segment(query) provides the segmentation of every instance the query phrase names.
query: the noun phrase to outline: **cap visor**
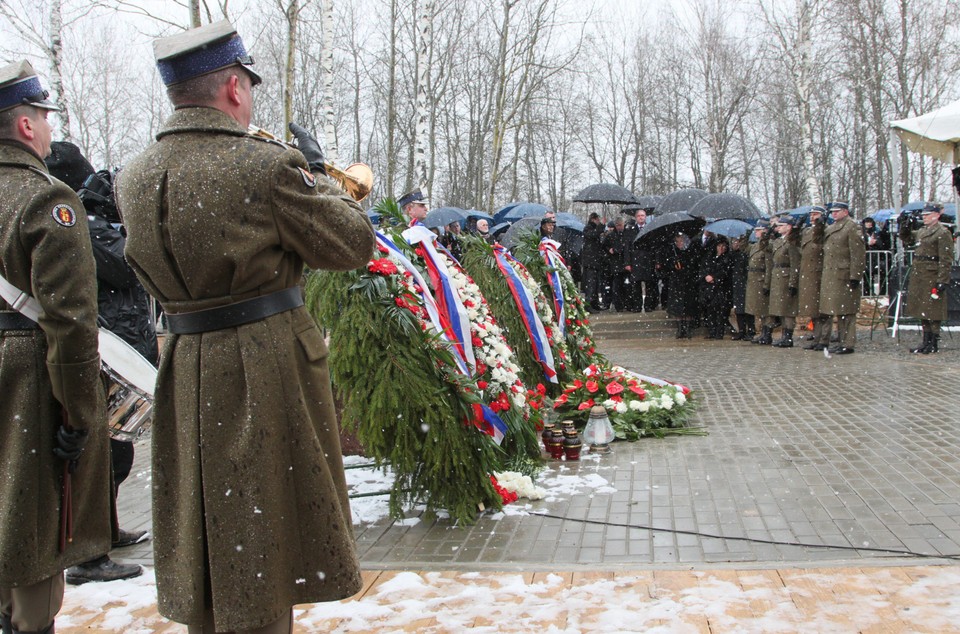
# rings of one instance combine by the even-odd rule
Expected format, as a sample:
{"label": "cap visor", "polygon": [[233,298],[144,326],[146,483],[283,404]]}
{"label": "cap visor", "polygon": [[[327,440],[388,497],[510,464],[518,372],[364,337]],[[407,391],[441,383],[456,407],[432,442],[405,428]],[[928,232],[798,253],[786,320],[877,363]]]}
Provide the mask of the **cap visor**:
{"label": "cap visor", "polygon": [[251,65],[239,64],[250,74],[252,82],[252,86],[256,86],[262,83],[262,77],[258,73],[253,70]]}
{"label": "cap visor", "polygon": [[57,112],[61,111],[60,107],[49,101],[46,100],[38,102],[31,102],[29,105],[34,107]]}

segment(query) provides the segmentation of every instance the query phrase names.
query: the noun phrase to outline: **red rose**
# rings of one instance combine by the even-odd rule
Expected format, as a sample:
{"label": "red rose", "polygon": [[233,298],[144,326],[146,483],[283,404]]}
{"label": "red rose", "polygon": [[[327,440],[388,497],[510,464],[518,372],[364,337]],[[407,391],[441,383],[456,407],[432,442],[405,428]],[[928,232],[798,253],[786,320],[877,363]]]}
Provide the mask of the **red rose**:
{"label": "red rose", "polygon": [[479,337],[475,336],[472,337],[472,342],[473,346],[479,347],[482,346],[482,341]]}
{"label": "red rose", "polygon": [[546,390],[545,386],[541,383],[537,383],[536,390],[538,394],[542,396],[546,395]]}
{"label": "red rose", "polygon": [[378,251],[385,254],[389,253],[389,249],[381,244],[377,244]]}
{"label": "red rose", "polygon": [[486,389],[488,385],[488,382],[482,380],[477,382],[478,387],[482,390]]}

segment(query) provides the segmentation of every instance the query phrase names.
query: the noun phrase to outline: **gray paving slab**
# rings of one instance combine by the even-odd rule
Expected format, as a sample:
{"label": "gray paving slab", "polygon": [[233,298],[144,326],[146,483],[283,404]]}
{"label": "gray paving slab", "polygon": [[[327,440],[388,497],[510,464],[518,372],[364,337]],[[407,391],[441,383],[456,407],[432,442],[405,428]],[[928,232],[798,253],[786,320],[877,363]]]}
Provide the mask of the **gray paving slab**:
{"label": "gray paving slab", "polygon": [[[442,569],[446,568],[553,569],[560,567],[595,568],[722,564],[772,566],[836,563],[889,563],[902,557],[863,550],[869,546],[939,555],[960,555],[960,339],[944,339],[941,354],[921,357],[906,352],[915,334],[898,343],[878,331],[871,340],[862,328],[856,355],[830,357],[796,348],[782,350],[735,342],[641,338],[600,343],[600,349],[615,364],[690,386],[700,407],[693,423],[704,426],[710,434],[614,443],[612,454],[575,463],[547,462],[548,470],[604,477],[614,490],[587,492],[529,504],[529,515],[493,518],[485,514],[472,526],[453,526],[449,520],[433,519],[409,527],[386,520],[355,527],[359,554],[366,568]],[[138,441],[134,472],[120,490],[120,523],[127,528],[150,528],[149,441]],[[115,558],[152,564],[152,542],[114,552]],[[734,540],[729,537],[846,547],[820,548]],[[711,538],[646,530],[648,526],[707,533]],[[619,525],[587,524],[583,519]]]}

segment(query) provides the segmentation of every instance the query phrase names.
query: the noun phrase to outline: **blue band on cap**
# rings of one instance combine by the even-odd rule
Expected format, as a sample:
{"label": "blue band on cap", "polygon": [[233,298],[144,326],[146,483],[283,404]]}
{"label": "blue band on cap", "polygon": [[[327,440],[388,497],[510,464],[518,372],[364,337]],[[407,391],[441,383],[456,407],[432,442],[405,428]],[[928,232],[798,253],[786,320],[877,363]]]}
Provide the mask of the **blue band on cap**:
{"label": "blue band on cap", "polygon": [[38,77],[34,76],[12,84],[0,88],[0,110],[5,110],[26,103],[43,101],[46,96]]}
{"label": "blue band on cap", "polygon": [[157,66],[164,84],[168,86],[239,63],[240,58],[246,57],[247,53],[239,36],[235,36],[224,40],[172,58],[157,61]]}

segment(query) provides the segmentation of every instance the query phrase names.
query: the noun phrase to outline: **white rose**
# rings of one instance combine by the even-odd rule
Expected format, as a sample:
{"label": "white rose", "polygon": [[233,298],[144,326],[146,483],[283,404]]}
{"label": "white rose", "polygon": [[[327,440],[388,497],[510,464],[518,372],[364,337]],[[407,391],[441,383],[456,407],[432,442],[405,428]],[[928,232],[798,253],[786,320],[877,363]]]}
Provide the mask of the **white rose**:
{"label": "white rose", "polygon": [[681,405],[685,404],[686,400],[686,399],[685,395],[681,392],[677,392],[674,398],[676,403],[679,405]]}
{"label": "white rose", "polygon": [[643,404],[643,402],[634,400],[629,402],[629,409],[633,410],[634,411],[640,411]]}
{"label": "white rose", "polygon": [[627,412],[628,408],[627,404],[620,402],[621,403],[616,403],[615,407],[615,411],[619,413],[623,413]]}
{"label": "white rose", "polygon": [[642,413],[648,412],[649,411],[651,407],[651,403],[646,401],[642,401],[638,403],[639,405],[638,410]]}
{"label": "white rose", "polygon": [[617,404],[616,402],[611,399],[606,399],[608,400],[603,401],[602,405],[608,410],[613,409]]}

